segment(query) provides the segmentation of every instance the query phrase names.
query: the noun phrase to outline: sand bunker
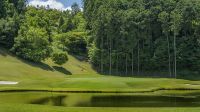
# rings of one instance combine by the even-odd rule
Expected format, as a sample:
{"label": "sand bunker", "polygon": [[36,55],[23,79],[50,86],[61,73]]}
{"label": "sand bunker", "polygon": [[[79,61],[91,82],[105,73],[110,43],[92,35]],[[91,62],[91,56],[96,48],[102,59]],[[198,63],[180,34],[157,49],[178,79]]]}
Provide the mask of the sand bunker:
{"label": "sand bunker", "polygon": [[0,81],[0,85],[14,85],[18,84],[18,82],[8,81]]}

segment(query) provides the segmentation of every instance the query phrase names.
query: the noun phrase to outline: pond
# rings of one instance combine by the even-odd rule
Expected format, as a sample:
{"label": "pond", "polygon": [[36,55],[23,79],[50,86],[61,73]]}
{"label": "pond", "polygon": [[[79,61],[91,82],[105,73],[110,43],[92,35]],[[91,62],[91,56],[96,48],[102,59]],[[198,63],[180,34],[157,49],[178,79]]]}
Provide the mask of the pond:
{"label": "pond", "polygon": [[4,93],[0,93],[0,103],[10,103],[25,104],[46,105],[56,106],[73,107],[200,107],[200,96],[199,96],[195,94],[184,96],[167,96],[147,95],[126,94],[95,93],[52,93],[46,92],[48,93],[42,92],[16,92],[10,93],[2,92]]}

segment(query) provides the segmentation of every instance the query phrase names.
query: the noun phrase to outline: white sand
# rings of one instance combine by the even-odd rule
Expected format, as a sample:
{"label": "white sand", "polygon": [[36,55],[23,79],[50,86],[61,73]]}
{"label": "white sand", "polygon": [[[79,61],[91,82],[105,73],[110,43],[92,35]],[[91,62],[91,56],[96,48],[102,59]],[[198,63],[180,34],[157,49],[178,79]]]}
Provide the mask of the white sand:
{"label": "white sand", "polygon": [[8,81],[0,81],[0,85],[14,85],[18,84],[18,82]]}
{"label": "white sand", "polygon": [[199,87],[200,85],[194,84],[184,84],[187,86],[195,87]]}

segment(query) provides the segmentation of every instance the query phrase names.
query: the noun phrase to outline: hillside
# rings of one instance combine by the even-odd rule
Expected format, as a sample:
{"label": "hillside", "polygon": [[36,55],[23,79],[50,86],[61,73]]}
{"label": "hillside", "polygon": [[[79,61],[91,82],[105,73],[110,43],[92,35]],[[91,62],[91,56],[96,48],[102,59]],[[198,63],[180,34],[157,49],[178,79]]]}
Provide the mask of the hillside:
{"label": "hillside", "polygon": [[176,90],[177,88],[186,89],[199,89],[199,86],[194,86],[191,84],[199,84],[199,82],[190,81],[184,80],[173,79],[159,78],[132,78],[128,77],[124,78],[120,77],[107,76],[99,75],[93,70],[88,62],[80,61],[72,56],[69,56],[69,61],[62,67],[57,66],[49,60],[44,63],[37,64],[22,60],[11,55],[5,50],[1,49],[0,52],[0,58],[1,62],[0,67],[0,80],[5,81],[16,81],[20,83],[16,85],[0,85],[0,91],[9,90],[46,90],[50,91],[54,90],[63,91],[91,91],[118,92],[122,92],[133,91],[131,92],[140,91],[156,91],[162,89],[169,89]]}
{"label": "hillside", "polygon": [[51,60],[48,60],[43,63],[36,64],[36,63],[29,62],[18,58],[10,54],[4,49],[0,49],[0,62],[1,60],[0,69],[0,80],[8,80],[8,76],[10,80],[13,79],[13,80],[22,78],[25,79],[23,78],[49,77],[64,77],[67,75],[75,74],[78,75],[90,74],[94,74],[96,73],[91,67],[89,63],[84,61],[81,61],[70,55],[69,56],[69,61],[61,67],[56,65],[51,62]]}
{"label": "hillside", "polygon": [[195,112],[199,112],[200,106],[200,0],[96,0],[0,0],[0,112],[125,112],[184,112],[188,111]]}

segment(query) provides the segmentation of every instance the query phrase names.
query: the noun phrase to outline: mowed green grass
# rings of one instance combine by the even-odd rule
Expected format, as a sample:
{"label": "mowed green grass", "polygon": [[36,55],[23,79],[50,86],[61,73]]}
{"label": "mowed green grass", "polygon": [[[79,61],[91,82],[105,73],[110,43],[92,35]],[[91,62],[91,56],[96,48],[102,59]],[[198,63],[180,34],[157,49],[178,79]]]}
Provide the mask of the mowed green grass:
{"label": "mowed green grass", "polygon": [[[31,90],[42,90],[65,91],[90,91],[121,92],[125,91],[127,92],[150,91],[158,89],[200,89],[200,86],[197,85],[200,84],[200,81],[192,81],[176,79],[160,78],[145,78],[123,77],[105,76],[97,74],[92,68],[88,62],[78,60],[72,56],[69,56],[69,61],[61,67],[61,71],[54,68],[60,66],[55,65],[51,60],[47,60],[44,64],[37,64],[25,61],[15,57],[11,55],[4,50],[0,49],[0,80],[7,81],[17,81],[20,83],[16,85],[0,85],[0,90],[14,90],[18,89]],[[190,84],[196,84],[194,85],[188,85]]]}
{"label": "mowed green grass", "polygon": [[[88,62],[78,60],[72,56],[69,56],[69,61],[64,65],[63,65],[61,70],[56,70],[54,67],[58,65],[53,64],[51,60],[44,61],[45,64],[36,64],[22,60],[11,55],[4,50],[0,49],[0,81],[17,81],[20,83],[16,85],[0,85],[0,91],[9,90],[39,90],[62,91],[90,91],[113,92],[138,92],[151,91],[161,89],[200,89],[199,81],[191,81],[178,79],[158,78],[142,78],[126,77],[122,77],[106,76],[100,75],[94,71]],[[200,108],[71,108],[63,107],[45,106],[25,104],[0,104],[0,112],[189,112],[187,111],[195,112],[199,112]],[[181,91],[163,91],[158,93],[158,95],[171,94],[176,95],[186,93]],[[189,85],[194,84],[196,85]]]}
{"label": "mowed green grass", "polygon": [[61,66],[59,66],[56,65],[50,60],[45,61],[44,64],[36,64],[31,62],[25,61],[9,54],[4,50],[0,49],[0,75],[2,80],[3,76],[6,76],[6,78],[20,79],[29,78],[34,78],[47,77],[51,77],[51,76],[60,78],[66,76],[66,74],[63,74],[63,72],[64,71],[67,71],[72,74],[96,74],[96,72],[92,69],[90,64],[89,63],[84,61],[80,61],[72,56],[69,55],[69,61],[65,64],[62,67],[65,69],[63,71],[61,70],[60,71],[55,69],[54,66],[59,67]]}

